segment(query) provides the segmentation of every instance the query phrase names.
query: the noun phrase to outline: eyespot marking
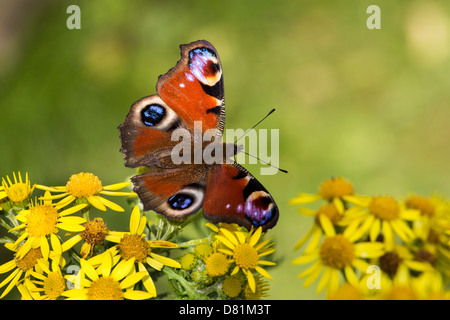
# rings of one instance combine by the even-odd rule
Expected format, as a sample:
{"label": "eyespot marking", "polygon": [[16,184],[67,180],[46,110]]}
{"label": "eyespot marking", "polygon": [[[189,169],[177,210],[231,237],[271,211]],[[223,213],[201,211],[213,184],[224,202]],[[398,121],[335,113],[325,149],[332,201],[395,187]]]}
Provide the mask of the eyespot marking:
{"label": "eyespot marking", "polygon": [[144,107],[141,111],[141,119],[144,124],[148,126],[154,126],[161,122],[164,117],[165,117],[166,113],[166,109],[162,106],[158,104],[149,104]]}

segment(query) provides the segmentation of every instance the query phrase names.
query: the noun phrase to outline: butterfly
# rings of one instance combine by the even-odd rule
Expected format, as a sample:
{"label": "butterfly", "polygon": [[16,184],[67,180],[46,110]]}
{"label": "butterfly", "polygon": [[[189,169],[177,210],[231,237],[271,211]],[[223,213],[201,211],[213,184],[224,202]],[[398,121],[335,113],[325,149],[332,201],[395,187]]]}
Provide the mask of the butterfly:
{"label": "butterfly", "polygon": [[173,68],[159,77],[156,86],[157,94],[144,97],[133,104],[125,120],[118,128],[122,145],[120,151],[124,154],[125,166],[133,168],[145,166],[149,169],[144,173],[134,176],[131,180],[145,210],[152,210],[165,216],[170,219],[183,219],[203,208],[203,213],[206,218],[214,223],[235,223],[248,229],[261,226],[264,231],[275,226],[279,216],[278,207],[269,192],[244,167],[232,160],[210,163],[174,163],[171,154],[173,149],[179,142],[171,138],[173,131],[179,129],[184,129],[193,134],[195,123],[200,121],[202,132],[214,128],[220,135],[213,141],[203,143],[201,148],[208,148],[213,143],[220,143],[224,149],[228,146],[219,139],[224,130],[225,118],[224,85],[222,67],[218,53],[210,43],[203,39],[186,45],[181,45],[181,58]]}

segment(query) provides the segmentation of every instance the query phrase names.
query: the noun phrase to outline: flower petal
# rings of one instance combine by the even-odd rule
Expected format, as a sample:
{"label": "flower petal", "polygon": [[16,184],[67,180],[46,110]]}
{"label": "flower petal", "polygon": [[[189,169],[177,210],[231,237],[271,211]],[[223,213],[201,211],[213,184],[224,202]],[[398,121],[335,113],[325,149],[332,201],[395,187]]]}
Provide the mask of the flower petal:
{"label": "flower petal", "polygon": [[91,196],[93,195],[89,196],[88,195],[87,199],[92,205],[93,206],[99,210],[104,211],[106,211],[106,207],[105,206],[99,199],[101,197],[97,196]]}
{"label": "flower petal", "polygon": [[247,275],[248,283],[250,288],[253,293],[256,291],[256,283],[255,279],[253,275],[249,270],[246,274]]}
{"label": "flower petal", "polygon": [[147,257],[146,261],[150,266],[156,270],[161,271],[161,270],[164,266],[164,264],[150,257]]}
{"label": "flower petal", "polygon": [[312,194],[300,193],[298,196],[290,200],[289,203],[291,205],[296,205],[305,204],[309,203],[314,202],[321,199],[321,196],[316,194]]}
{"label": "flower petal", "polygon": [[122,183],[118,183],[106,186],[103,186],[102,190],[107,190],[112,191],[122,189],[132,184],[130,183],[132,182],[120,182]]}
{"label": "flower petal", "polygon": [[124,294],[124,298],[131,300],[144,300],[149,299],[153,296],[149,293],[144,291],[135,290],[131,290],[133,291],[125,291]]}
{"label": "flower petal", "polygon": [[70,249],[71,248],[80,241],[82,240],[81,236],[78,234],[69,239],[64,242],[61,247],[62,251],[64,252]]}
{"label": "flower petal", "polygon": [[251,237],[249,243],[250,246],[254,247],[261,237],[262,231],[262,227],[258,227]]}
{"label": "flower petal", "polygon": [[123,212],[125,211],[122,207],[115,203],[105,198],[98,196],[97,195],[97,199],[101,201],[106,207],[108,207],[113,210],[119,212]]}
{"label": "flower petal", "polygon": [[152,258],[160,262],[165,265],[175,268],[181,268],[181,267],[180,263],[170,258],[156,254],[152,252],[151,251],[150,255]]}
{"label": "flower petal", "polygon": [[71,232],[81,232],[85,230],[85,227],[78,224],[59,223],[58,223],[56,226],[57,226],[57,228],[63,229],[63,230]]}
{"label": "flower petal", "polygon": [[316,251],[306,254],[292,260],[292,264],[296,264],[294,265],[301,264],[305,264],[311,262],[319,257],[319,253],[317,249]]}
{"label": "flower petal", "polygon": [[139,207],[136,204],[133,209],[130,218],[130,223],[129,227],[131,235],[132,234],[137,234],[138,226],[139,226],[140,218],[141,215]]}
{"label": "flower petal", "polygon": [[64,210],[59,213],[59,216],[66,216],[74,213],[79,211],[87,206],[87,204],[85,203],[81,204],[79,204]]}
{"label": "flower petal", "polygon": [[145,288],[151,296],[152,297],[157,297],[156,288],[152,279],[150,275],[148,274],[147,270],[143,264],[144,263],[138,263],[138,270],[141,271],[146,271],[147,273],[143,278],[142,281],[144,285]]}
{"label": "flower petal", "polygon": [[116,266],[111,274],[111,277],[117,281],[119,281],[129,274],[132,269],[134,266],[135,259],[134,257],[127,260],[121,260]]}
{"label": "flower petal", "polygon": [[336,233],[333,225],[329,218],[325,215],[324,214],[320,214],[319,216],[319,220],[323,230],[326,236],[331,237],[335,235]]}
{"label": "flower petal", "polygon": [[151,246],[149,247],[158,248],[178,248],[178,244],[172,242],[161,240],[150,240],[146,242]]}
{"label": "flower petal", "polygon": [[97,279],[99,278],[94,268],[90,263],[85,260],[86,259],[81,258],[80,260],[80,264],[83,269],[85,274],[93,281],[99,280]]}
{"label": "flower petal", "polygon": [[126,289],[133,286],[138,282],[147,274],[149,274],[145,271],[140,271],[142,272],[136,272],[132,274],[127,276],[126,278],[121,281],[120,286],[121,289]]}
{"label": "flower petal", "polygon": [[222,228],[220,230],[223,235],[234,245],[236,246],[240,244],[239,243],[237,239],[233,234],[233,233],[226,229]]}
{"label": "flower petal", "polygon": [[48,260],[50,248],[49,247],[48,241],[45,236],[44,236],[40,238],[40,243],[41,251],[42,255],[45,260]]}
{"label": "flower petal", "polygon": [[62,217],[57,220],[61,223],[68,224],[75,224],[73,225],[85,223],[87,220],[84,218],[77,216],[72,216],[68,217]]}
{"label": "flower petal", "polygon": [[264,269],[258,266],[257,267],[256,265],[255,270],[263,276],[271,280],[273,280],[273,279],[268,272]]}

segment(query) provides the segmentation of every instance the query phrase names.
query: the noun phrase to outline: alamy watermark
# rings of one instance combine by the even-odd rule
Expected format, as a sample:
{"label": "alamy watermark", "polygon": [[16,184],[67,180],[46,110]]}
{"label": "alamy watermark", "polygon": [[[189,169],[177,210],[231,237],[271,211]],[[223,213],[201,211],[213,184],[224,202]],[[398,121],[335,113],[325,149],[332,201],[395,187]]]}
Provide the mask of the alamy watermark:
{"label": "alamy watermark", "polygon": [[[241,164],[245,164],[247,154],[249,160],[248,164],[256,164],[258,160],[270,166],[266,167],[261,167],[260,170],[261,175],[275,175],[279,170],[279,129],[273,129],[269,130],[265,129],[252,129],[245,132],[243,129],[226,129],[223,136],[218,129],[210,129],[202,131],[202,121],[194,121],[194,127],[193,138],[190,131],[184,128],[178,128],[173,131],[171,136],[171,140],[180,142],[171,150],[171,159],[174,164],[217,164],[226,163],[230,164],[234,162]],[[244,144],[239,146],[235,143],[242,138],[244,139]],[[224,136],[226,141],[221,142]]]}
{"label": "alamy watermark", "polygon": [[381,289],[381,271],[379,266],[375,265],[371,265],[367,267],[366,273],[371,275],[367,277],[366,284],[368,289],[372,290],[373,289]]}

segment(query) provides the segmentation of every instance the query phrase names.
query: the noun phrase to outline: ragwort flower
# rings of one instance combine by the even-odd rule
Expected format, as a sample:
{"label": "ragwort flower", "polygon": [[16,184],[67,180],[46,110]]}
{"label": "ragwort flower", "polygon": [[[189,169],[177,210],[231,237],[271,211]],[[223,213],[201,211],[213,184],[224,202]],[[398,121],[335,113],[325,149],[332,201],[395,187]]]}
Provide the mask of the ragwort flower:
{"label": "ragwort flower", "polygon": [[36,185],[31,186],[30,180],[28,178],[28,173],[26,173],[25,180],[24,182],[21,175],[18,171],[18,180],[15,173],[13,171],[13,178],[14,182],[13,183],[9,177],[10,176],[6,176],[6,181],[3,177],[2,182],[0,189],[0,201],[9,200],[15,205],[20,205],[26,204],[27,201],[31,196]]}
{"label": "ragwort flower", "polygon": [[103,258],[100,265],[96,268],[91,263],[91,261],[83,259],[80,260],[81,268],[76,277],[72,276],[70,280],[75,282],[75,288],[70,290],[65,291],[61,294],[71,300],[121,300],[126,299],[137,300],[148,299],[153,296],[148,292],[134,289],[135,284],[142,280],[146,276],[146,272],[142,271],[136,272],[132,272],[134,265],[134,258],[118,262],[118,259],[115,259],[109,250],[102,254]]}
{"label": "ragwort flower", "polygon": [[[18,247],[25,240],[16,253],[19,258],[22,258],[29,250],[39,248],[42,252],[44,259],[48,258],[50,249],[47,238],[50,237],[51,243],[60,248],[60,240],[56,235],[60,229],[70,232],[76,232],[84,230],[84,226],[80,225],[86,221],[84,218],[76,216],[68,216],[84,208],[87,204],[80,204],[64,210],[60,212],[51,202],[51,200],[44,200],[39,203],[31,204],[29,209],[20,211],[16,218],[21,224],[16,227],[9,230],[9,232],[24,229],[23,233],[19,237],[14,244],[14,247]],[[47,198],[50,192],[46,192]]]}
{"label": "ragwort flower", "polygon": [[[129,232],[122,232],[110,231],[106,238],[109,241],[117,243],[116,246],[108,250],[115,256],[116,254],[124,261],[128,261],[133,260],[133,265],[137,263],[137,272],[144,272],[145,274],[142,281],[146,289],[152,297],[157,297],[156,289],[152,279],[145,266],[148,265],[156,270],[161,271],[164,266],[169,266],[175,268],[181,268],[180,263],[172,259],[154,252],[152,248],[165,248],[163,249],[178,248],[177,244],[168,241],[158,240],[146,240],[146,236],[143,232],[146,225],[147,220],[145,216],[141,217],[139,207],[135,205],[130,218]],[[102,259],[102,254],[89,260],[93,263],[101,263]]]}
{"label": "ragwort flower", "polygon": [[353,285],[358,285],[358,280],[354,268],[358,269],[363,272],[367,271],[368,264],[364,259],[376,258],[380,257],[384,252],[384,244],[377,242],[363,242],[355,243],[361,238],[354,234],[354,230],[348,228],[341,234],[337,234],[334,227],[326,215],[319,216],[326,237],[320,246],[307,252],[292,261],[293,264],[306,264],[315,261],[314,263],[299,275],[299,278],[306,277],[304,284],[306,288],[319,277],[322,271],[324,271],[317,288],[317,293],[320,293],[326,286],[327,296],[332,293],[336,292],[339,286],[339,273],[343,271],[348,282]]}
{"label": "ragwort flower", "polygon": [[45,197],[45,199],[57,199],[64,198],[57,203],[57,207],[64,207],[76,200],[89,203],[96,208],[102,211],[106,211],[106,207],[107,207],[115,211],[124,212],[123,208],[115,203],[99,195],[122,196],[130,196],[136,194],[133,192],[117,192],[117,190],[124,188],[130,185],[130,182],[125,182],[104,186],[98,177],[91,173],[82,172],[77,174],[72,175],[65,186],[53,187],[37,186],[38,188],[54,192],[62,192],[61,194],[49,197]]}
{"label": "ragwort flower", "polygon": [[230,275],[235,275],[240,271],[247,276],[248,284],[252,292],[255,292],[256,288],[256,281],[252,272],[254,271],[271,280],[274,280],[267,271],[261,267],[261,265],[270,266],[276,265],[276,263],[265,260],[260,260],[261,257],[268,255],[274,252],[275,248],[271,248],[274,243],[269,244],[270,239],[261,242],[262,228],[260,227],[247,233],[240,231],[231,232],[221,227],[216,237],[218,241],[226,247],[217,250],[231,257],[230,262],[236,265]]}

